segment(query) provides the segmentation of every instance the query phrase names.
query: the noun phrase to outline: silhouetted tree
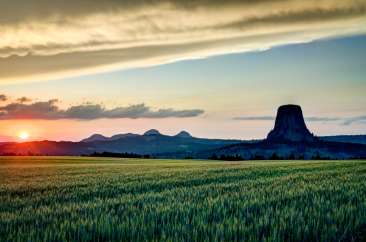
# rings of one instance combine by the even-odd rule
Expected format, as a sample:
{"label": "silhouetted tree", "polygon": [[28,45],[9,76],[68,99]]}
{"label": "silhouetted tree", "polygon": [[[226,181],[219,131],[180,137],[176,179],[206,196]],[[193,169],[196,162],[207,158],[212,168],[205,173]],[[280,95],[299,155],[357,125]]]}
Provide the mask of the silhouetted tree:
{"label": "silhouetted tree", "polygon": [[253,160],[264,160],[265,159],[263,155],[256,153]]}
{"label": "silhouetted tree", "polygon": [[210,157],[208,158],[211,160],[219,160],[218,156],[215,154],[214,154]]}
{"label": "silhouetted tree", "polygon": [[279,160],[279,157],[276,152],[274,152],[271,157],[270,159],[273,160]]}
{"label": "silhouetted tree", "polygon": [[147,159],[150,158],[150,155],[142,155],[131,153],[122,153],[104,152],[101,153],[95,152],[89,155],[84,155],[82,156],[97,157],[105,157],[122,158],[143,158]]}
{"label": "silhouetted tree", "polygon": [[315,156],[314,154],[312,158],[314,160],[321,160],[322,159],[319,152],[316,152]]}
{"label": "silhouetted tree", "polygon": [[295,156],[293,152],[292,152],[288,158],[290,160],[295,160]]}

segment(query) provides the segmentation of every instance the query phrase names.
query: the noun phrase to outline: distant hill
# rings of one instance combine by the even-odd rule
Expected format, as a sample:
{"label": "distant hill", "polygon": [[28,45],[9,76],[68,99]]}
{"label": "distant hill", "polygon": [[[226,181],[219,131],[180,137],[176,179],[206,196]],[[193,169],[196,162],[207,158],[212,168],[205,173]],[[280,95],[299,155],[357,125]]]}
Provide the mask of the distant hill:
{"label": "distant hill", "polygon": [[17,143],[0,143],[0,155],[12,154],[23,155],[33,154],[34,155],[89,155],[93,153],[101,153],[105,152],[120,153],[131,153],[143,155],[151,155],[159,157],[166,156],[173,158],[177,156],[181,157],[190,156],[202,151],[218,148],[224,146],[244,142],[240,140],[208,139],[192,137],[188,132],[183,131],[174,136],[163,135],[157,130],[150,130],[141,135],[128,133],[115,135],[111,137],[106,137],[99,134],[95,134],[79,142],[62,142],[48,141]]}
{"label": "distant hill", "polygon": [[124,153],[124,152],[140,154],[149,154],[153,155],[181,153],[192,154],[201,151],[220,147],[231,144],[240,143],[243,141],[239,140],[233,140],[211,139],[197,138],[193,137],[187,132],[182,132],[174,136],[163,135],[158,130],[150,130],[141,135],[134,135],[122,136],[121,138],[113,140],[101,141],[88,142],[97,152],[101,152],[105,151],[110,152]]}
{"label": "distant hill", "polygon": [[257,159],[309,159],[307,160],[316,159],[357,159],[359,158],[366,159],[366,145],[360,144],[350,143],[332,142],[322,141],[306,143],[300,142],[269,142],[266,140],[255,143],[247,143],[235,144],[208,151],[201,152],[197,154],[197,158],[207,159],[214,157],[232,157],[236,156],[246,160]]}
{"label": "distant hill", "polygon": [[101,141],[105,141],[110,140],[110,138],[102,135],[100,134],[95,134],[91,135],[91,136],[87,138],[82,140],[81,142],[90,142]]}
{"label": "distant hill", "polygon": [[126,134],[120,134],[114,135],[110,137],[107,137],[100,134],[94,134],[89,137],[82,140],[79,142],[91,142],[102,141],[106,141],[117,140],[121,138],[129,137],[140,136],[137,134],[128,133]]}
{"label": "distant hill", "polygon": [[161,135],[161,134],[158,130],[154,129],[152,129],[147,131],[142,135],[147,136],[154,136]]}
{"label": "distant hill", "polygon": [[347,143],[351,143],[366,144],[366,135],[339,135],[337,136],[326,136],[320,137],[318,138],[324,141],[339,142]]}
{"label": "distant hill", "polygon": [[0,155],[50,155],[55,156],[76,155],[87,154],[93,152],[94,148],[87,143],[79,142],[71,142],[41,141],[33,141],[35,142],[14,143],[16,142],[10,143],[0,143]]}
{"label": "distant hill", "polygon": [[184,138],[193,138],[191,134],[185,131],[183,131],[179,132],[176,136],[175,134],[175,137]]}

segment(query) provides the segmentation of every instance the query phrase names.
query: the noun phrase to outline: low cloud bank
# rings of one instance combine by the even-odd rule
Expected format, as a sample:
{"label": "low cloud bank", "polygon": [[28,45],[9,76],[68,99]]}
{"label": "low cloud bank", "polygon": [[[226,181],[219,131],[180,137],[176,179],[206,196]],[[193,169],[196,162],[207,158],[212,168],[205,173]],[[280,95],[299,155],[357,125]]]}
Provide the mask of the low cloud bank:
{"label": "low cloud bank", "polygon": [[100,119],[104,118],[109,119],[128,118],[132,119],[145,118],[157,119],[166,118],[183,118],[196,117],[204,113],[204,111],[200,109],[192,109],[178,110],[171,108],[154,109],[144,104],[140,104],[134,105],[117,107],[109,109],[99,104],[85,104],[72,106],[66,109],[62,109],[57,106],[58,100],[54,99],[48,101],[30,102],[30,99],[25,97],[19,99],[15,102],[0,106],[0,120],[32,119],[54,120],[63,119],[90,120]]}
{"label": "low cloud bank", "polygon": [[[366,116],[345,117],[321,117],[313,116],[311,117],[305,117],[305,120],[309,122],[338,122],[342,125],[350,125],[356,123],[365,123],[366,121]],[[234,117],[233,120],[244,121],[274,121],[276,117],[272,116],[243,116],[241,117]]]}

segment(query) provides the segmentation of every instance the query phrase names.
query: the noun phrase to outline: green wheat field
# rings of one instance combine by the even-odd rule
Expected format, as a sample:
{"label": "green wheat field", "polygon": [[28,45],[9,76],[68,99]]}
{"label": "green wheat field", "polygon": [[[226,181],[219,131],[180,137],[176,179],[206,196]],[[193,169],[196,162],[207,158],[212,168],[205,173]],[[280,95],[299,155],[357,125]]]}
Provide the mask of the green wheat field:
{"label": "green wheat field", "polygon": [[160,160],[54,157],[5,157],[0,159],[0,241],[179,241],[364,241],[366,234],[366,161],[245,161],[241,162],[174,160]]}

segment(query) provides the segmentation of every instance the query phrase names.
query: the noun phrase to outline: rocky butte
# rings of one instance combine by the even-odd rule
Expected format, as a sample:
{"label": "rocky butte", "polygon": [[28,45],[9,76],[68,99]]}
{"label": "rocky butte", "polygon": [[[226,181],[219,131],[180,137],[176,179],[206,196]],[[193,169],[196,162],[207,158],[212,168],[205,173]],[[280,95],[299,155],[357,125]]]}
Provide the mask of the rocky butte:
{"label": "rocky butte", "polygon": [[201,156],[202,158],[221,157],[220,159],[234,159],[238,160],[243,159],[326,159],[358,159],[366,157],[366,145],[353,143],[334,142],[323,140],[313,135],[306,126],[301,107],[297,105],[289,104],[278,107],[274,128],[269,133],[266,139],[260,141],[248,143],[243,142],[238,144],[234,144],[212,150]]}
{"label": "rocky butte", "polygon": [[290,104],[288,105],[284,105],[279,107],[277,113],[274,129],[269,133],[267,137],[267,141],[272,142],[305,142],[309,143],[312,142],[316,142],[317,140],[311,132],[307,128],[304,119],[301,107],[297,105]]}

